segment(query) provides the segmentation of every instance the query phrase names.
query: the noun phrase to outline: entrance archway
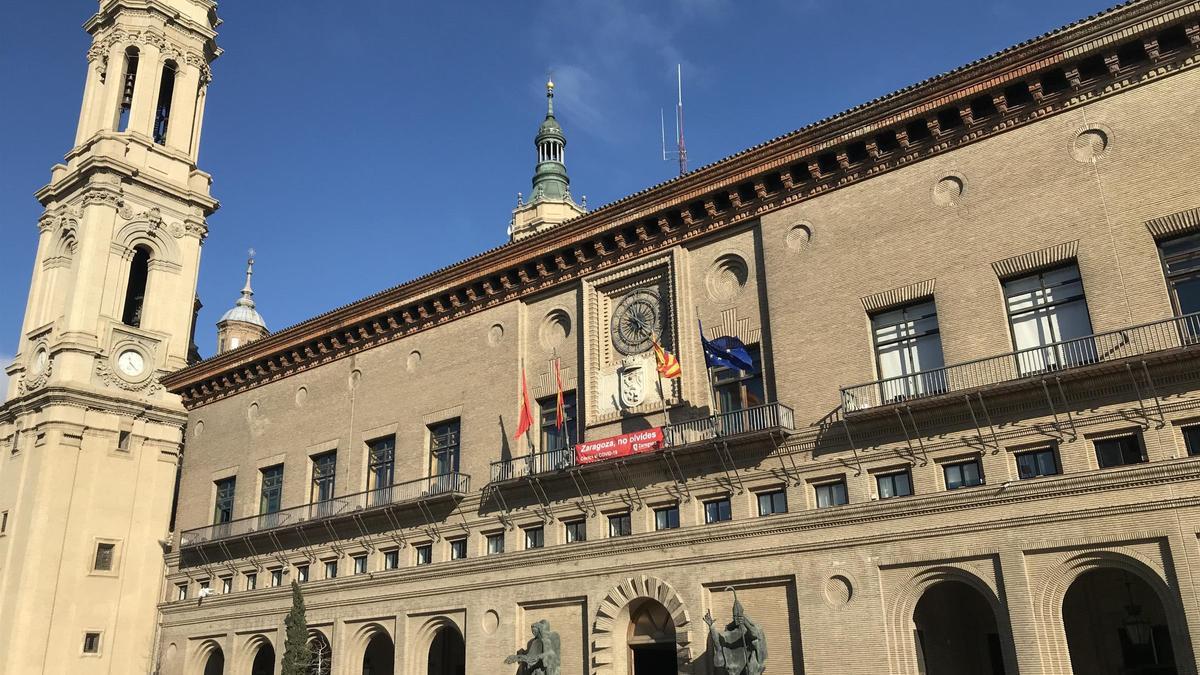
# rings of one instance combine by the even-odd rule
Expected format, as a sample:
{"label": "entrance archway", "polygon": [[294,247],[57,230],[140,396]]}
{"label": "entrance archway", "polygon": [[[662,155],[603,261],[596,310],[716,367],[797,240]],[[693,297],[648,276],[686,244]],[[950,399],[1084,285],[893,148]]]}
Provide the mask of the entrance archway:
{"label": "entrance archway", "polygon": [[654,675],[677,672],[676,633],[674,622],[670,614],[664,606],[655,600],[647,598],[641,598],[633,601],[629,606],[629,626],[627,635],[628,655],[631,675]]}
{"label": "entrance archway", "polygon": [[462,635],[457,628],[451,625],[443,625],[438,630],[430,645],[427,661],[427,675],[465,675],[465,643]]}
{"label": "entrance archway", "polygon": [[1085,572],[1072,583],[1064,596],[1062,614],[1072,668],[1077,675],[1173,675],[1177,674],[1175,650],[1162,600],[1154,589],[1137,575],[1125,570],[1113,568],[1101,568]]}
{"label": "entrance archway", "polygon": [[310,652],[310,662],[308,675],[331,675],[333,662],[331,645],[324,635],[317,632],[312,632],[308,644]]}
{"label": "entrance archway", "polygon": [[365,649],[362,664],[362,675],[393,675],[394,669],[394,644],[390,637],[380,629],[372,635]]}
{"label": "entrance archway", "polygon": [[963,673],[977,673],[981,675],[1006,675],[1003,646],[992,606],[978,590],[965,582],[954,580],[942,580],[925,589],[912,614],[918,662],[924,675],[957,675]]}
{"label": "entrance archway", "polygon": [[225,671],[225,661],[223,652],[219,646],[213,646],[209,652],[204,666],[203,675],[224,675]]}
{"label": "entrance archway", "polygon": [[251,668],[251,675],[274,675],[276,655],[273,646],[268,642],[264,640],[259,643]]}

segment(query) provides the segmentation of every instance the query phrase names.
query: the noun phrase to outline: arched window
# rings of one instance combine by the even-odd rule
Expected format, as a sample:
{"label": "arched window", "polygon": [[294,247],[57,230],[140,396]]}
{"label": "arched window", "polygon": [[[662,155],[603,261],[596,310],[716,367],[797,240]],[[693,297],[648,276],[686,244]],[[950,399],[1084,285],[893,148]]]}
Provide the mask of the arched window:
{"label": "arched window", "polygon": [[141,323],[149,269],[150,253],[149,249],[143,246],[138,246],[135,250],[134,256],[131,262],[122,317],[122,322],[127,325],[140,328]]}
{"label": "arched window", "polygon": [[125,53],[125,67],[121,85],[122,89],[117,124],[117,131],[126,131],[128,127],[139,63],[139,50],[135,47],[128,47]]}
{"label": "arched window", "polygon": [[167,60],[163,66],[161,75],[158,99],[156,107],[154,130],[154,141],[159,144],[165,144],[174,90],[177,65],[174,60]]}

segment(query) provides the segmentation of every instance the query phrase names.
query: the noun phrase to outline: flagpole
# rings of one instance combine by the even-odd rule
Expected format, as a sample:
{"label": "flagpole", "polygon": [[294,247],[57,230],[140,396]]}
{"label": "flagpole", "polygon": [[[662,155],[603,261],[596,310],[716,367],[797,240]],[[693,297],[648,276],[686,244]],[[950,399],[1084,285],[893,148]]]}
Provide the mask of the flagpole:
{"label": "flagpole", "polygon": [[709,359],[704,344],[705,338],[703,334],[703,327],[699,315],[698,305],[695,309],[698,325],[699,335],[701,342],[701,353],[704,358],[706,365],[706,377],[708,381],[708,392],[710,396],[710,410],[714,417],[718,414],[717,407],[717,398],[715,386],[712,375],[712,368],[709,364]]}

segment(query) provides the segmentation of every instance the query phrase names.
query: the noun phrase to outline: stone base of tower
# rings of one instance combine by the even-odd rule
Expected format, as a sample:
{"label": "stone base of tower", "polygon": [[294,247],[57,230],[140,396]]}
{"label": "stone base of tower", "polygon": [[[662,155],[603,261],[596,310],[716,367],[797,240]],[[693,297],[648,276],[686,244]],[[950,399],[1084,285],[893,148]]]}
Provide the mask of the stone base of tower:
{"label": "stone base of tower", "polygon": [[[50,388],[0,407],[0,437],[6,466],[0,474],[0,492],[14,497],[4,505],[8,516],[5,535],[0,536],[0,673],[145,673],[154,671],[156,606],[164,570],[160,540],[169,536],[171,503],[185,420],[182,411],[118,400],[101,394]],[[95,633],[94,654],[88,642],[88,633]]]}
{"label": "stone base of tower", "polygon": [[585,214],[586,210],[569,200],[553,200],[543,199],[514,209],[510,229],[511,237],[514,242],[528,236],[542,232],[566,221]]}

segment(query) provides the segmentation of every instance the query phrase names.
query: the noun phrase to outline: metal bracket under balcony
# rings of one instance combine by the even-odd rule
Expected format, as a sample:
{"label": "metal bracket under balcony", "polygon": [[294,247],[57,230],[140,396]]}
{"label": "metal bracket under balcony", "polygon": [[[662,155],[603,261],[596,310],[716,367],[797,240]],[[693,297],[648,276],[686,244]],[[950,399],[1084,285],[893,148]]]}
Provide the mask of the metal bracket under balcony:
{"label": "metal bracket under balcony", "polygon": [[1167,361],[1191,355],[1200,347],[1200,312],[1007,353],[943,367],[841,388],[841,396],[844,414],[851,417],[867,416],[871,413],[891,415],[898,405],[913,408],[935,405],[979,392],[998,392],[1038,383],[1048,378],[1070,379],[1111,371],[1135,368],[1144,370],[1147,362]]}
{"label": "metal bracket under balcony", "polygon": [[795,431],[794,411],[788,406],[778,403],[770,403],[750,408],[723,413],[663,427],[663,446],[661,450],[588,463],[578,463],[574,448],[537,452],[507,460],[494,461],[491,465],[491,485],[597,467],[610,467],[633,461],[651,461],[665,453],[709,445],[718,440],[729,444],[753,441],[758,437],[788,435]]}
{"label": "metal bracket under balcony", "polygon": [[415,525],[428,524],[431,501],[455,502],[468,494],[470,489],[470,476],[455,472],[424,478],[263,514],[184,531],[180,538],[180,552],[195,551],[207,545],[230,546],[238,542],[246,542],[252,555],[256,549],[252,541],[257,538],[284,538],[294,531],[299,537],[299,545],[307,545],[312,533],[353,520],[359,521],[345,538],[359,534],[371,524],[367,519],[380,521],[371,530],[394,529],[400,521],[395,516],[408,509],[421,517]]}

